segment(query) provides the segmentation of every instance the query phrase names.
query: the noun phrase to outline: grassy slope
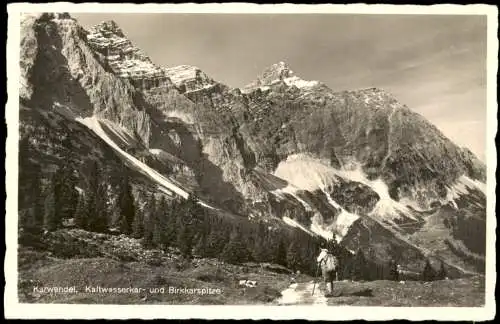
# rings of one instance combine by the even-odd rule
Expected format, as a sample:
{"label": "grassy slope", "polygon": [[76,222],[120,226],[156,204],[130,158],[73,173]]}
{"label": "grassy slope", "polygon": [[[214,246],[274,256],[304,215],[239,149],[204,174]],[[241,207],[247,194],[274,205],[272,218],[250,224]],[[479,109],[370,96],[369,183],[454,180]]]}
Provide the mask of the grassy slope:
{"label": "grassy slope", "polygon": [[[214,260],[206,259],[197,259],[190,261],[174,260],[157,262],[145,261],[124,262],[107,257],[62,259],[54,257],[45,252],[41,252],[22,247],[19,252],[19,298],[20,302],[49,303],[88,303],[123,304],[261,304],[270,302],[280,296],[280,292],[290,284],[290,276],[255,267],[220,264]],[[170,286],[180,288],[220,288],[222,293],[213,295],[150,293],[148,288],[159,288],[164,287],[167,292]],[[106,287],[132,287],[145,288],[147,292],[138,294],[132,293],[85,293],[86,285]],[[58,287],[75,286],[79,293],[75,294],[41,294],[32,291],[34,286],[43,287],[59,286]],[[240,288],[237,283],[243,279],[256,280],[259,285],[254,288]]]}
{"label": "grassy slope", "polygon": [[429,282],[409,281],[402,283],[391,281],[355,282],[341,282],[335,283],[334,292],[337,297],[329,298],[328,305],[334,305],[371,306],[392,306],[415,307],[419,306],[442,307],[477,307],[484,306],[485,298],[485,284],[484,277],[472,277],[467,278]]}

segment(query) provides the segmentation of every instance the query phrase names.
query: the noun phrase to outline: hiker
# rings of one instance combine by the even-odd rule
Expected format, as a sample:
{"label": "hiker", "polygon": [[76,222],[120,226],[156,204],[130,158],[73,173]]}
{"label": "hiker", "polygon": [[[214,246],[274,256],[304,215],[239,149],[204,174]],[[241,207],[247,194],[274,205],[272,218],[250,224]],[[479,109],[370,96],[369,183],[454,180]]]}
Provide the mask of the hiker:
{"label": "hiker", "polygon": [[322,274],[326,287],[326,292],[325,296],[332,296],[333,292],[333,280],[338,281],[338,260],[327,248],[322,248],[319,255],[317,259],[318,265],[322,270]]}

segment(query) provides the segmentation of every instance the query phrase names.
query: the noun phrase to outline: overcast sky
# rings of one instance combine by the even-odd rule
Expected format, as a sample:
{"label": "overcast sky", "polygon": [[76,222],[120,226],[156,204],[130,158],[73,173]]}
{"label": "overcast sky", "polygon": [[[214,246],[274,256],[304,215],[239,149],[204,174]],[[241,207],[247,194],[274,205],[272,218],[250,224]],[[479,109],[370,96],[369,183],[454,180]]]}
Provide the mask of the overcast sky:
{"label": "overcast sky", "polygon": [[336,90],[378,87],[393,93],[399,101],[427,118],[459,145],[468,147],[485,162],[486,110],[486,16],[404,15],[305,14],[301,15],[181,14],[104,14],[72,14],[86,29],[104,20],[115,20],[128,38],[148,54],[156,64],[167,67],[185,64],[197,66],[213,78],[230,86],[239,87],[250,83],[267,67],[280,61],[286,61],[297,75],[306,80],[319,80]]}

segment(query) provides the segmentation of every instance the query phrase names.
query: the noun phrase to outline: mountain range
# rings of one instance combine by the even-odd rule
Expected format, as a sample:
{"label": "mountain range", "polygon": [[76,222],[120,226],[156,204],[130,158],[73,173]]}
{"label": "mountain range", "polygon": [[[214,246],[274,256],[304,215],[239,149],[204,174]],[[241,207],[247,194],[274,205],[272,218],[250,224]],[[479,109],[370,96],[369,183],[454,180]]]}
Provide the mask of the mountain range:
{"label": "mountain range", "polygon": [[[302,80],[285,61],[272,64],[244,88],[234,88],[213,79],[196,66],[161,67],[152,62],[148,55],[133,44],[114,21],[105,21],[86,31],[68,13],[52,14],[24,14],[21,25],[20,70],[20,164],[25,158],[40,166],[46,176],[58,166],[71,165],[76,171],[88,157],[100,162],[110,175],[126,168],[131,173],[133,191],[146,190],[160,194],[170,199],[194,195],[205,209],[246,222],[261,222],[298,228],[312,236],[335,238],[349,250],[364,249],[369,257],[378,260],[396,259],[409,268],[418,268],[429,258],[445,263],[450,271],[458,274],[484,273],[486,238],[486,166],[470,150],[458,146],[427,120],[400,102],[389,92],[376,88],[336,91],[320,81]],[[20,211],[31,208],[34,200],[28,193],[32,184],[28,181],[19,183]]]}

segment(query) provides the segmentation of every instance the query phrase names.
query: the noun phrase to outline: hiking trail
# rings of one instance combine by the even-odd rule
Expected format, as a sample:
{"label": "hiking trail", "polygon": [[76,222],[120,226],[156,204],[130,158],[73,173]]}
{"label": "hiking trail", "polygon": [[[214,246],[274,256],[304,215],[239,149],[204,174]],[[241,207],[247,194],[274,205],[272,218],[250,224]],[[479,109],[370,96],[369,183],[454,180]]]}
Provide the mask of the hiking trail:
{"label": "hiking trail", "polygon": [[325,297],[323,292],[320,288],[321,283],[317,283],[314,291],[314,295],[312,295],[314,280],[309,282],[291,284],[288,288],[282,291],[282,297],[277,300],[278,305],[327,305],[327,298]]}

